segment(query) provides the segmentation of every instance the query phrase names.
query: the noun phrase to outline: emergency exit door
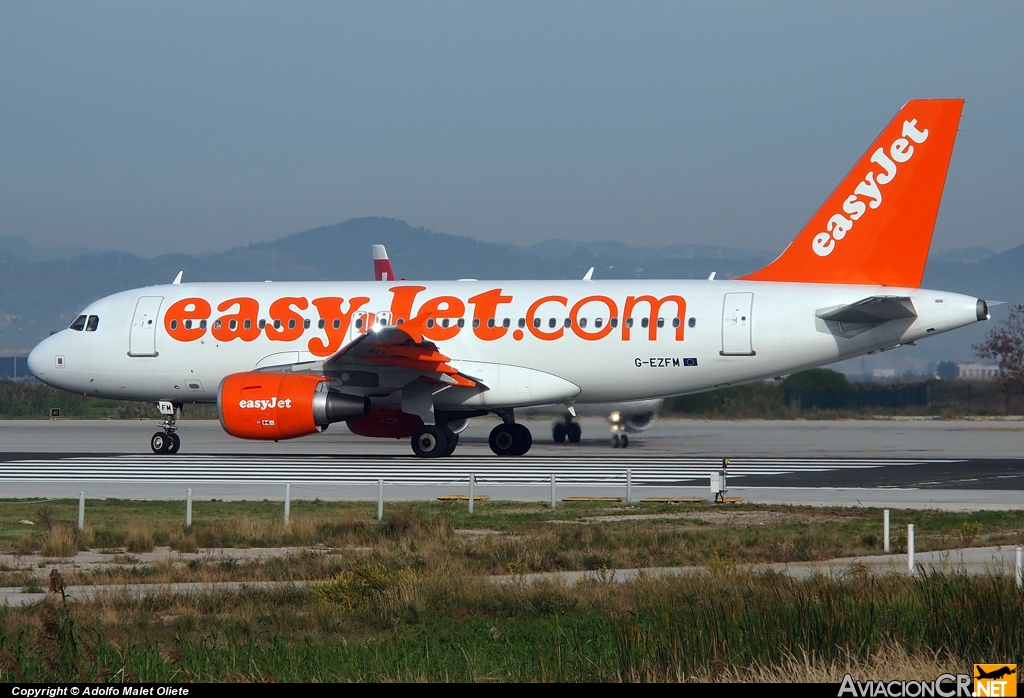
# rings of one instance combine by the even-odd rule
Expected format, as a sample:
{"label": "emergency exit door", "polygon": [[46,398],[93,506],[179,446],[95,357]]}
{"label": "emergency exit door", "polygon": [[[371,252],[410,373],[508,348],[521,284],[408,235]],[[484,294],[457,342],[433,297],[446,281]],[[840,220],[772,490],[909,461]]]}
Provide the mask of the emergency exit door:
{"label": "emergency exit door", "polygon": [[754,355],[751,338],[753,293],[727,293],[724,300],[722,326],[722,346],[721,355]]}
{"label": "emergency exit door", "polygon": [[157,326],[156,321],[163,298],[154,296],[143,296],[138,299],[130,331],[128,356],[138,357],[157,356],[155,340]]}

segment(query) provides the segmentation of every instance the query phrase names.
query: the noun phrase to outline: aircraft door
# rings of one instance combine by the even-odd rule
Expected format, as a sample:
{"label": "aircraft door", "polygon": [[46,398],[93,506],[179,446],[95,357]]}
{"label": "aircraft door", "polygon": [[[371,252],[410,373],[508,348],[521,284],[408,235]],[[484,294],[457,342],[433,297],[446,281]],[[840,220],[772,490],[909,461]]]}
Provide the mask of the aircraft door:
{"label": "aircraft door", "polygon": [[722,348],[721,355],[725,356],[734,355],[754,355],[751,342],[752,312],[753,293],[727,293],[724,299],[722,325]]}
{"label": "aircraft door", "polygon": [[143,296],[138,299],[130,331],[128,356],[139,357],[158,356],[155,345],[155,339],[157,326],[156,321],[163,298],[155,296]]}

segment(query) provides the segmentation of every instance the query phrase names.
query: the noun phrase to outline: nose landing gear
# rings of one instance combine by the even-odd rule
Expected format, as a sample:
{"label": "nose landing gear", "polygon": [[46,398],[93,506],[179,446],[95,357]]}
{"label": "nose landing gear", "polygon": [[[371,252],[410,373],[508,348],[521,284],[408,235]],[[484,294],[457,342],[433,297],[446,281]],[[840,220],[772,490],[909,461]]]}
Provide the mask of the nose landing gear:
{"label": "nose landing gear", "polygon": [[581,439],[581,428],[579,424],[573,420],[571,415],[566,415],[563,421],[557,422],[553,425],[552,432],[552,436],[554,443],[564,443],[567,438],[570,443],[579,443]]}
{"label": "nose landing gear", "polygon": [[161,401],[156,404],[165,419],[161,425],[163,431],[155,432],[151,438],[151,450],[157,454],[174,454],[179,451],[181,444],[180,438],[176,433],[176,417],[182,405],[176,405],[168,401]]}

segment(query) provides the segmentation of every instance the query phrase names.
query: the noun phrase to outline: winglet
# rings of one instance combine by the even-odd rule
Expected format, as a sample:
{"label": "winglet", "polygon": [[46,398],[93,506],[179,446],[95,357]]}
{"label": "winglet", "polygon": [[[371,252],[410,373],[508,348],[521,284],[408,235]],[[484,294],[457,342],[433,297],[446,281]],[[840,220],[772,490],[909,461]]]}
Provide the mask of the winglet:
{"label": "winglet", "polygon": [[183,270],[180,270],[172,283],[172,285],[180,285],[182,282],[183,274]]}
{"label": "winglet", "polygon": [[592,280],[592,277],[595,269],[594,267],[590,267],[586,274],[584,275],[583,279],[584,281],[588,281]]}
{"label": "winglet", "polygon": [[918,288],[922,278],[964,101],[959,99],[913,100],[903,107],[784,252],[769,265],[740,279],[758,281],[884,285]]}
{"label": "winglet", "polygon": [[378,281],[392,281],[396,278],[394,273],[384,245],[380,244],[373,244],[372,248],[374,271],[374,279]]}

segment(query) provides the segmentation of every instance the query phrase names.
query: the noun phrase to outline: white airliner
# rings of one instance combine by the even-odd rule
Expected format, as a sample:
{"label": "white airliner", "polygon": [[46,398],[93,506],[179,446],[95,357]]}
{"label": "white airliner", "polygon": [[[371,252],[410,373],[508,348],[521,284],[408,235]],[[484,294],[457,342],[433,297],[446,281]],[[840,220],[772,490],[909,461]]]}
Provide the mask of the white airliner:
{"label": "white airliner", "polygon": [[152,451],[171,454],[180,448],[175,417],[185,402],[217,402],[223,429],[238,437],[273,441],[307,435],[344,420],[357,435],[411,439],[413,451],[423,457],[450,455],[458,443],[454,428],[463,420],[493,412],[504,420],[490,434],[490,448],[498,455],[523,455],[533,442],[529,430],[514,421],[515,408],[556,403],[568,405],[661,398],[754,381],[907,344],[988,318],[988,304],[976,297],[919,289],[963,104],[958,100],[915,100],[905,105],[781,256],[762,270],[733,281],[655,280],[231,283],[177,283],[122,292],[91,303],[68,328],[42,341],[29,356],[29,368],[42,382],[85,395],[157,402],[167,419],[151,440]]}
{"label": "white airliner", "polygon": [[[552,438],[555,443],[580,443],[583,430],[574,418],[578,416],[597,416],[607,418],[612,435],[611,443],[614,448],[628,448],[629,444],[628,434],[644,432],[653,422],[657,412],[662,403],[660,399],[611,403],[584,403],[573,405],[571,410],[566,410],[564,418],[556,422],[552,428]],[[386,248],[383,244],[372,244],[372,253],[374,278],[379,281],[393,281],[397,279],[389,258]],[[592,267],[583,278],[590,281],[594,271]],[[465,428],[466,422],[462,422],[459,426]]]}

